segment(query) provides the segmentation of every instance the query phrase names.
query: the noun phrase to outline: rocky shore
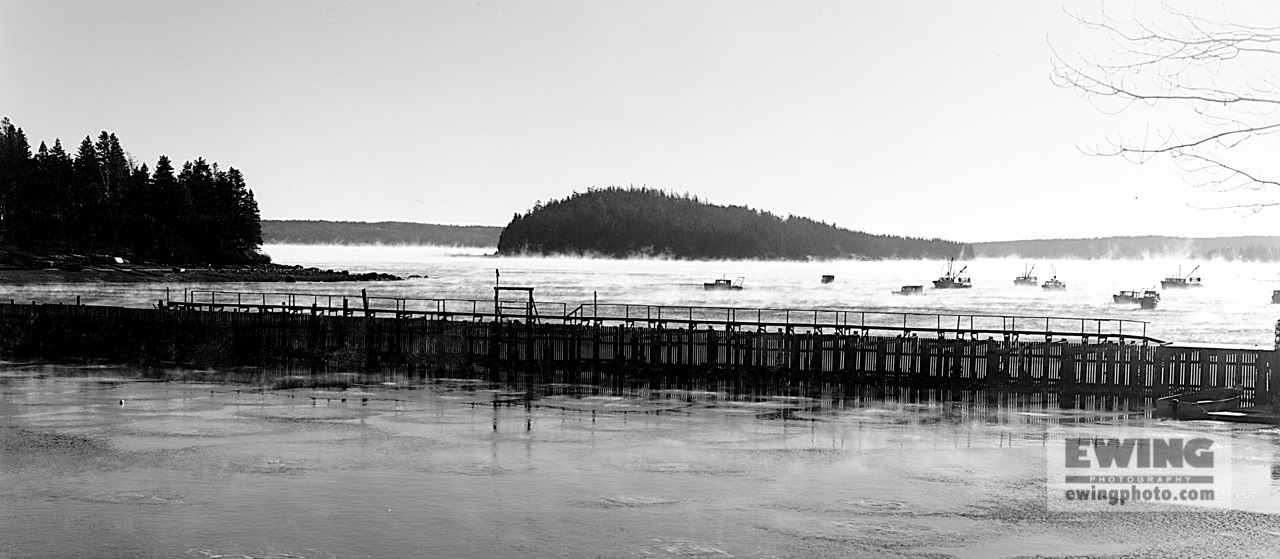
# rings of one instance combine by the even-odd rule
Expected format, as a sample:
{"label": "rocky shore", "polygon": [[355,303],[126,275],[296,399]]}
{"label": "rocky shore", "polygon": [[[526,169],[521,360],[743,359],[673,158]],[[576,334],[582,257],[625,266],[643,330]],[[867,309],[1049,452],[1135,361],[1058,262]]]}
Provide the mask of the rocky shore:
{"label": "rocky shore", "polygon": [[0,249],[0,284],[55,283],[133,283],[156,282],[191,283],[241,282],[347,282],[392,281],[404,279],[394,275],[375,272],[353,273],[346,270],[324,270],[312,267],[269,263],[195,267],[146,263],[132,263],[122,258],[105,255],[87,256],[71,254],[52,254]]}

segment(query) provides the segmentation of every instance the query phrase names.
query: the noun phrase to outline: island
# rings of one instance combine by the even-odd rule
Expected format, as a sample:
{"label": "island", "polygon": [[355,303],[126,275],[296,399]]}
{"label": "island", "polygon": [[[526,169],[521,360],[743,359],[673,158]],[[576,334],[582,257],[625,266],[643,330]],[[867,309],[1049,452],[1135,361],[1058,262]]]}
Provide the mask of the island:
{"label": "island", "polygon": [[868,259],[971,258],[972,247],[959,242],[865,233],[799,216],[782,217],[750,207],[716,205],[686,194],[681,195],[650,188],[592,188],[560,200],[539,203],[523,214],[515,214],[500,236],[497,253],[502,256],[529,254],[589,255],[611,257],[657,256],[681,259]]}

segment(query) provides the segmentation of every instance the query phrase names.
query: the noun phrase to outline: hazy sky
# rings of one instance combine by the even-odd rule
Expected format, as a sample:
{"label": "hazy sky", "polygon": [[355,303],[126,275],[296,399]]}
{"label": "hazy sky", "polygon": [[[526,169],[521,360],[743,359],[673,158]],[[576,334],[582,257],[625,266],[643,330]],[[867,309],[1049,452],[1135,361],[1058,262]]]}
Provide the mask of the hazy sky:
{"label": "hazy sky", "polygon": [[[1050,83],[1050,41],[1061,52],[1104,51],[1108,46],[1072,22],[1062,10],[1097,14],[1103,3],[1020,1],[645,1],[129,2],[0,0],[0,111],[24,129],[34,145],[60,137],[70,152],[84,136],[111,130],[137,160],[152,166],[161,153],[179,162],[200,157],[242,170],[266,218],[502,225],[534,203],[596,186],[639,185],[698,195],[716,203],[812,217],[857,230],[968,241],[1151,234],[1194,236],[1280,234],[1280,208],[1256,215],[1189,208],[1202,199],[1166,159],[1141,165],[1083,155],[1078,148],[1157,125],[1128,114],[1106,115],[1075,93]],[[1251,5],[1256,14],[1280,16],[1280,3]]]}

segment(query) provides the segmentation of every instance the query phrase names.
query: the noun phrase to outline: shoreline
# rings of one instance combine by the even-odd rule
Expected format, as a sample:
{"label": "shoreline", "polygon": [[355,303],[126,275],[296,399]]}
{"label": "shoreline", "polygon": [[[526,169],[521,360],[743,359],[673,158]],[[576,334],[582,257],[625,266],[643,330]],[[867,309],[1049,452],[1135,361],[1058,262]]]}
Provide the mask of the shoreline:
{"label": "shoreline", "polygon": [[132,263],[123,258],[102,254],[82,255],[60,251],[0,247],[0,285],[14,285],[48,283],[221,283],[242,282],[247,283],[270,282],[349,282],[396,281],[405,279],[391,274],[376,272],[352,273],[346,270],[335,270],[267,262],[220,265],[186,265],[149,262]]}
{"label": "shoreline", "polygon": [[89,266],[78,269],[69,269],[53,267],[40,269],[0,268],[0,285],[11,285],[61,283],[243,283],[346,282],[399,281],[405,279],[394,275],[377,272],[363,272],[353,273],[346,270],[326,270],[298,265],[269,264],[197,268],[167,267],[154,265],[131,265]]}

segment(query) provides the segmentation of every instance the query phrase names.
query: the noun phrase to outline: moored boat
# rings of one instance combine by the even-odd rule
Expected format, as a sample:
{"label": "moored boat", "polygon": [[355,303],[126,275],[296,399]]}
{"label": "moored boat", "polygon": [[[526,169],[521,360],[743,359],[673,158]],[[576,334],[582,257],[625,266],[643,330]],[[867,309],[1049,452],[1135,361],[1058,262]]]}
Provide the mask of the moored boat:
{"label": "moored boat", "polygon": [[1180,266],[1177,275],[1165,278],[1161,282],[1162,289],[1175,289],[1201,287],[1202,285],[1200,277],[1194,275],[1198,268],[1198,264],[1188,275],[1182,276]]}
{"label": "moored boat", "polygon": [[1118,293],[1113,295],[1113,302],[1119,304],[1138,304],[1144,309],[1155,309],[1160,300],[1160,296],[1158,292],[1153,289],[1146,289],[1144,290],[1123,290]]}
{"label": "moored boat", "polygon": [[914,295],[924,295],[924,290],[922,285],[903,285],[900,290],[890,292],[895,295],[905,295],[909,296]]}
{"label": "moored boat", "polygon": [[967,269],[967,266],[963,267],[957,272],[953,270],[954,258],[948,260],[947,270],[941,277],[933,281],[934,287],[938,289],[972,288],[972,284],[969,278],[960,275]]}
{"label": "moored boat", "polygon": [[740,276],[737,280],[731,281],[725,278],[717,279],[712,282],[704,283],[704,290],[741,290],[745,278]]}
{"label": "moored boat", "polygon": [[1014,283],[1015,286],[1024,286],[1035,287],[1038,283],[1038,278],[1033,274],[1034,270],[1034,265],[1028,267],[1024,267],[1024,271],[1023,274],[1015,278]]}
{"label": "moored boat", "polygon": [[1057,279],[1056,275],[1048,280],[1042,285],[1042,289],[1050,291],[1063,290],[1067,290],[1067,284]]}

